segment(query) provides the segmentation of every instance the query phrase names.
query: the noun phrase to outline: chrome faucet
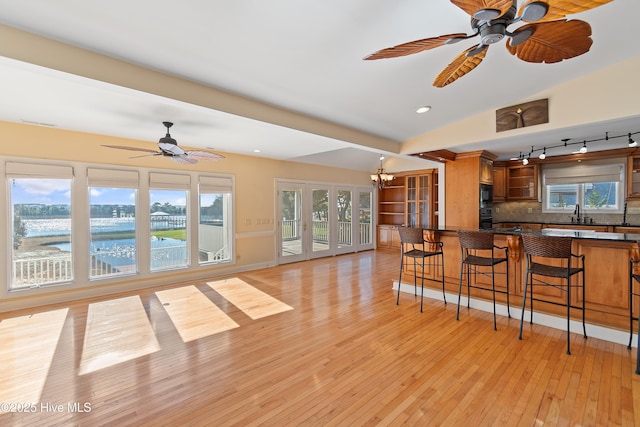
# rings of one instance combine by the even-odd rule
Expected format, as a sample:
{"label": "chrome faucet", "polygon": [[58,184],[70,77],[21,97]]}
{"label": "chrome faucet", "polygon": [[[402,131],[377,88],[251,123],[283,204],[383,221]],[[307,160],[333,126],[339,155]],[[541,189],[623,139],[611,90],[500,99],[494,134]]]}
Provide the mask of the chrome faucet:
{"label": "chrome faucet", "polygon": [[576,214],[576,222],[579,223],[581,222],[580,211],[580,206],[577,202],[575,207],[574,214],[575,216]]}

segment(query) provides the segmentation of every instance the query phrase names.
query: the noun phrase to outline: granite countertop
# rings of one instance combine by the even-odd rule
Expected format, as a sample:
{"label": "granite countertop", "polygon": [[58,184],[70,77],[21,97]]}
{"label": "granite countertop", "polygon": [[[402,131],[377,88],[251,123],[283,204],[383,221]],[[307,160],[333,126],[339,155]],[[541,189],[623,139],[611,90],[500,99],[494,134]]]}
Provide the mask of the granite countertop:
{"label": "granite countertop", "polygon": [[519,235],[523,233],[529,233],[550,236],[570,237],[579,239],[600,240],[620,241],[625,242],[636,242],[640,240],[640,234],[626,233],[600,232],[585,230],[581,230],[545,228],[541,230],[534,230],[518,227],[513,228],[496,228],[492,230],[497,234],[504,234]]}
{"label": "granite countertop", "polygon": [[[564,229],[544,228],[541,230],[528,229],[526,227],[517,227],[503,228],[497,227],[487,231],[492,231],[497,234],[506,235],[520,235],[524,233],[538,234],[542,235],[553,236],[570,237],[578,239],[606,241],[631,242],[636,242],[640,241],[640,234],[626,233],[599,232],[587,230],[573,229]],[[446,232],[455,232],[459,230],[478,230],[478,228],[464,227],[458,227],[448,226],[446,227],[426,227],[425,230],[441,231]]]}
{"label": "granite countertop", "polygon": [[640,228],[640,225],[632,224],[624,223],[626,224],[616,223],[601,223],[597,222],[589,223],[563,222],[551,222],[529,221],[499,221],[493,223],[497,225],[506,223],[509,224],[540,224],[546,226],[560,225],[565,226],[578,226],[582,227],[595,226],[621,227]]}

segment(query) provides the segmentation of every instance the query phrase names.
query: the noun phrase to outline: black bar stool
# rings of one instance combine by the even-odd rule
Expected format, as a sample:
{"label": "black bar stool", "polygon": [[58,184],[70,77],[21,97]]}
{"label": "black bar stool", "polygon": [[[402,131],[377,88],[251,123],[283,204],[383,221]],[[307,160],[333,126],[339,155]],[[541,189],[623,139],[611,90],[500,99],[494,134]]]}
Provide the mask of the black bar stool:
{"label": "black bar stool", "polygon": [[[630,258],[629,275],[629,308],[630,330],[630,336],[628,345],[628,349],[631,349],[633,330],[633,322],[638,320],[638,340],[639,340],[636,353],[636,374],[640,375],[640,321],[638,317],[634,317],[633,310],[634,297],[640,297],[640,273],[634,273],[634,267],[640,263],[640,259]],[[633,285],[637,282],[638,286]],[[638,242],[639,246],[640,242]]]}
{"label": "black bar stool", "polygon": [[[552,278],[565,279],[565,283],[558,284],[546,282],[550,279],[536,279],[535,285],[551,286],[567,294],[565,303],[560,303],[553,301],[536,298],[536,300],[567,307],[567,354],[570,354],[570,308],[582,309],[583,336],[587,339],[585,321],[585,294],[584,255],[576,255],[572,253],[572,237],[552,236],[537,234],[523,234],[522,238],[527,261],[527,266],[520,327],[519,339],[522,339],[523,324],[527,295],[527,288],[530,288],[530,323],[533,323],[533,295],[534,275]],[[571,288],[578,288],[582,290],[582,302],[581,306],[572,305],[571,298]],[[545,258],[561,260],[561,266],[540,263],[540,258]],[[581,281],[575,285],[571,285],[571,278],[581,272]],[[580,266],[572,267],[572,259],[581,261]]]}
{"label": "black bar stool", "polygon": [[[508,248],[494,245],[494,233],[490,231],[457,231],[458,235],[462,254],[461,261],[457,311],[456,320],[459,320],[461,294],[462,290],[463,276],[466,269],[467,281],[467,298],[468,308],[470,308],[470,288],[480,289],[492,292],[493,302],[494,326],[494,330],[497,330],[496,313],[496,301],[495,296],[496,292],[503,292],[495,290],[495,275],[500,273],[495,273],[495,266],[502,263],[506,263],[506,290],[508,316],[510,317],[510,308],[508,278]],[[491,288],[478,284],[477,281],[472,285],[470,279],[471,273],[478,274],[491,278]],[[496,250],[504,250],[504,257],[496,257]],[[490,273],[485,267],[490,267]]]}
{"label": "black bar stool", "polygon": [[[413,258],[414,274],[414,292],[417,297],[417,275],[418,265],[421,267],[421,275],[422,285],[420,311],[423,312],[424,279],[437,282],[441,282],[444,302],[446,304],[445,286],[444,277],[444,267],[443,242],[430,242],[424,239],[423,230],[419,228],[398,227],[401,244],[401,253],[400,274],[398,284],[397,304],[399,304],[400,290],[402,274],[405,264],[407,258]],[[441,279],[425,277],[425,258],[436,258],[440,256]],[[422,261],[418,264],[418,259]]]}

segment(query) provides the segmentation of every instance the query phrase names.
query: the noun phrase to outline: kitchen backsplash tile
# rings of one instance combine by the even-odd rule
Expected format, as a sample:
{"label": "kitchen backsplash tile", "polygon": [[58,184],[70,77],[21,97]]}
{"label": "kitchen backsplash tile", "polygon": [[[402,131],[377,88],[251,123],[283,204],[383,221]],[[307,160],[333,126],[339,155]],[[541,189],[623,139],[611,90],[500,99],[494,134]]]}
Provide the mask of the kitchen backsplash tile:
{"label": "kitchen backsplash tile", "polygon": [[[552,223],[570,223],[574,213],[542,213],[542,205],[540,202],[528,201],[521,202],[505,202],[493,204],[493,222],[529,222]],[[612,214],[582,213],[581,217],[593,218],[593,223],[620,225],[623,221],[623,214]],[[640,225],[640,201],[628,201],[626,222],[632,225]]]}

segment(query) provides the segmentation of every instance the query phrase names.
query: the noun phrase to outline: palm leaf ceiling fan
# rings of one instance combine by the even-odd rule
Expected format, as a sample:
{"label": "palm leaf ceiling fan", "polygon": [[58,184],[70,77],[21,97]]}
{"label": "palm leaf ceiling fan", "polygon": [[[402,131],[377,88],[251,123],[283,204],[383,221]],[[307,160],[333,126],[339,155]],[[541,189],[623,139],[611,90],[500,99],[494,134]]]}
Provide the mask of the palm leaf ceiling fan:
{"label": "palm leaf ceiling fan", "polygon": [[[526,62],[541,63],[554,63],[581,55],[589,51],[592,43],[590,25],[585,21],[563,19],[567,15],[582,12],[608,3],[613,0],[527,0],[517,9],[517,0],[449,0],[471,16],[472,34],[457,33],[417,40],[380,50],[364,58],[370,60],[399,57],[416,53],[480,36],[480,43],[464,51],[449,64],[434,80],[433,85],[437,87],[444,87],[475,69],[484,59],[489,46],[502,40],[505,36],[509,37],[506,47],[511,54]],[[507,30],[509,26],[519,22],[527,23],[511,31]]]}
{"label": "palm leaf ceiling fan", "polygon": [[149,153],[145,155],[131,157],[133,158],[151,156],[167,156],[176,163],[185,164],[194,164],[200,161],[215,161],[225,158],[222,155],[205,151],[193,150],[185,150],[178,146],[176,140],[171,137],[169,130],[174,124],[170,122],[162,122],[167,130],[165,137],[160,138],[158,144],[158,150],[139,148],[126,146],[112,145],[102,145],[105,147],[133,151]]}

